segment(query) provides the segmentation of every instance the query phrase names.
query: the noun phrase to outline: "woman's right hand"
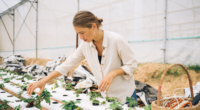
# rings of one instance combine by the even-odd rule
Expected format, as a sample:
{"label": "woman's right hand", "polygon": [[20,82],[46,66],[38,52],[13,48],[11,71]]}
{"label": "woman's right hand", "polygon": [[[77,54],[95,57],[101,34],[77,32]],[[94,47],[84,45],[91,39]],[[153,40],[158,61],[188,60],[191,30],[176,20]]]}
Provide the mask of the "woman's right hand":
{"label": "woman's right hand", "polygon": [[28,84],[27,89],[27,91],[28,95],[32,95],[32,93],[36,88],[40,88],[40,93],[39,91],[38,96],[42,93],[45,87],[46,83],[43,82],[43,81],[40,81],[36,82]]}

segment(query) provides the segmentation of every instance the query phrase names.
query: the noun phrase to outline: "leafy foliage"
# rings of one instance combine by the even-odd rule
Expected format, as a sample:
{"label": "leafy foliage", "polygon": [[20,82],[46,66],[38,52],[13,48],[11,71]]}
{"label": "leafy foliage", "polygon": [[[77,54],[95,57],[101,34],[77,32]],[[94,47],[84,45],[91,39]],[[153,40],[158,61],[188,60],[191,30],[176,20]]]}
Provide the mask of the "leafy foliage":
{"label": "leafy foliage", "polygon": [[54,87],[51,88],[52,90],[58,88],[59,86],[57,82],[57,79],[56,81]]}
{"label": "leafy foliage", "polygon": [[28,80],[32,80],[32,77],[30,75],[26,74],[25,75],[26,79]]}
{"label": "leafy foliage", "polygon": [[130,103],[128,104],[130,108],[131,107],[136,106],[137,105],[137,101],[133,98],[135,97],[126,97],[126,101]]}
{"label": "leafy foliage", "polygon": [[14,110],[20,110],[21,106],[19,105],[15,107]]}
{"label": "leafy foliage", "polygon": [[9,83],[10,82],[10,78],[4,78],[4,83]]}
{"label": "leafy foliage", "polygon": [[112,104],[111,103],[109,108],[106,108],[106,110],[108,109],[119,110],[123,110],[122,106],[125,105],[120,102],[118,102],[114,101]]}
{"label": "leafy foliage", "polygon": [[71,83],[69,81],[65,86],[64,84],[64,88],[66,88],[68,90],[72,90],[73,88]]}
{"label": "leafy foliage", "polygon": [[101,106],[102,105],[106,104],[106,101],[102,101],[104,102],[101,102]]}
{"label": "leafy foliage", "polygon": [[82,110],[83,109],[79,107],[75,104],[77,103],[81,103],[79,101],[75,101],[74,103],[74,101],[70,101],[68,102],[64,100],[61,102],[65,103],[61,105],[62,109],[67,110],[76,110],[74,109],[78,110]]}
{"label": "leafy foliage", "polygon": [[76,90],[75,91],[73,94],[76,94],[76,97],[79,97],[79,94],[82,93],[82,88],[80,88]]}
{"label": "leafy foliage", "polygon": [[51,102],[50,101],[50,97],[52,97],[51,93],[47,90],[45,88],[43,92],[41,93],[43,94],[40,94],[39,98],[37,95],[38,99],[40,99],[42,102],[42,99],[45,99],[46,103],[49,103],[49,106]]}
{"label": "leafy foliage", "polygon": [[142,107],[146,110],[151,110],[151,105],[149,105],[147,106]]}
{"label": "leafy foliage", "polygon": [[4,86],[5,87],[3,83],[1,85],[0,83],[0,87],[2,90]]}
{"label": "leafy foliage", "polygon": [[1,104],[0,105],[0,110],[7,109],[11,107],[7,105],[9,104],[8,103],[11,101],[3,100],[0,99],[0,101],[4,102]]}

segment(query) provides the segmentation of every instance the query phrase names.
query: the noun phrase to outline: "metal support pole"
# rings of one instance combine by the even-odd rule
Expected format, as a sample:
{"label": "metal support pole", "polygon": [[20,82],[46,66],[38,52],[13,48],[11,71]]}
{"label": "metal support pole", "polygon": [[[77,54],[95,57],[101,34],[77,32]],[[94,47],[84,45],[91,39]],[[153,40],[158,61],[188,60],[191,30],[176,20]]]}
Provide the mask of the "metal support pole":
{"label": "metal support pole", "polygon": [[[76,33],[76,50],[78,47],[78,33]],[[79,10],[79,0],[78,1],[78,12]]]}
{"label": "metal support pole", "polygon": [[12,41],[9,33],[1,17],[0,18],[1,20],[7,33],[9,37],[10,41],[12,44],[13,46],[13,42]]}
{"label": "metal support pole", "polygon": [[13,17],[13,56],[14,54],[15,50],[14,52],[15,49],[14,46],[15,48],[15,38],[14,40],[15,36],[15,9],[13,9],[13,15],[12,13]]}
{"label": "metal support pole", "polygon": [[163,50],[163,58],[164,56],[163,60],[165,60],[163,62],[165,65],[166,61],[166,44],[167,30],[167,0],[165,0],[165,6],[164,13],[165,11],[164,22],[164,35],[163,42],[164,46],[162,50]]}
{"label": "metal support pole", "polygon": [[38,0],[36,2],[36,60],[38,57],[38,49],[37,45],[38,35]]}

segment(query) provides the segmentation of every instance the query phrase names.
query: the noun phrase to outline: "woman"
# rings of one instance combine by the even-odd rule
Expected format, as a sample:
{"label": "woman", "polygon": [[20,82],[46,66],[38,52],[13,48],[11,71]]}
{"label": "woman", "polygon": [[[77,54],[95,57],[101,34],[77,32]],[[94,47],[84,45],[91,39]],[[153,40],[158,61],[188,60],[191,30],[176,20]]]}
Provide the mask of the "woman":
{"label": "woman", "polygon": [[116,97],[120,99],[122,103],[126,103],[126,97],[131,97],[137,98],[135,92],[135,81],[133,75],[133,73],[137,67],[137,63],[135,59],[134,54],[128,44],[123,37],[116,33],[103,30],[100,29],[103,20],[98,18],[94,16],[94,14],[88,11],[80,11],[76,13],[76,14],[73,20],[73,25],[75,30],[79,35],[81,40],[85,40],[80,45],[73,55],[69,57],[66,61],[59,66],[50,74],[48,76],[37,82],[29,84],[27,88],[27,91],[29,95],[37,88],[41,88],[39,94],[41,94],[44,89],[46,83],[50,80],[58,77],[62,75],[67,75],[69,70],[73,69],[72,68],[83,60],[86,59],[99,86],[98,90],[100,90],[103,97]]}

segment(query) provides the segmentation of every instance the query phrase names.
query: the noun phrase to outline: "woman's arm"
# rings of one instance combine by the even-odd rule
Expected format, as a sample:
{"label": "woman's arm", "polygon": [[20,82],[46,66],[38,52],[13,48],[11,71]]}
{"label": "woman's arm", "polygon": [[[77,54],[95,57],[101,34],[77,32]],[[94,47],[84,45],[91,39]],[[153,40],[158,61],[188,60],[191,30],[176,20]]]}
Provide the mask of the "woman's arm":
{"label": "woman's arm", "polygon": [[83,43],[81,43],[81,44],[75,52],[67,58],[65,62],[64,62],[60,65],[55,68],[55,71],[54,71],[46,77],[39,81],[34,83],[30,83],[27,88],[27,91],[29,95],[31,95],[33,91],[37,88],[40,88],[40,91],[38,95],[40,95],[43,91],[46,84],[46,83],[52,79],[54,79],[62,75],[66,75],[67,76],[69,71],[75,66],[79,63],[84,59],[85,59],[85,55],[84,57],[83,52],[84,46],[83,48]]}
{"label": "woman's arm", "polygon": [[46,83],[51,80],[56,78],[62,75],[62,74],[56,71],[54,71],[46,77],[43,78],[39,81],[34,83],[30,83],[27,87],[27,91],[28,95],[31,95],[33,91],[37,88],[40,88],[40,91],[38,95],[40,95],[43,91]]}
{"label": "woman's arm", "polygon": [[119,68],[108,73],[102,80],[99,85],[99,89],[101,92],[108,91],[109,88],[112,83],[113,79],[117,76],[121,75],[127,80],[129,80],[133,74],[133,73],[137,67],[137,62],[136,60],[133,52],[125,39],[121,37],[119,37],[116,41],[116,47],[120,58],[121,58],[123,66]]}

